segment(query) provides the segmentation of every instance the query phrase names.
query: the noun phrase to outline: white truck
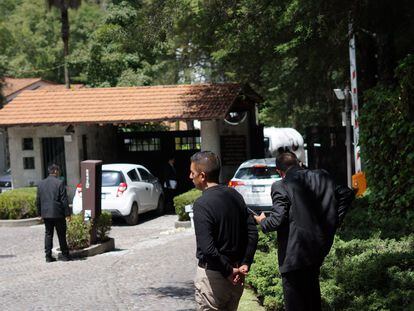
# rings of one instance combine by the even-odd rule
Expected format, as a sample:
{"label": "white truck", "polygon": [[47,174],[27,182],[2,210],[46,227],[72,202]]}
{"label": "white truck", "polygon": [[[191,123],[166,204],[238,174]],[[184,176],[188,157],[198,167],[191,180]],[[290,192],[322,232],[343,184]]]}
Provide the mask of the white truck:
{"label": "white truck", "polygon": [[301,134],[296,130],[292,128],[284,128],[268,127],[264,129],[265,156],[266,157],[275,157],[282,151],[287,149],[295,153],[298,158],[303,164],[307,165],[307,157],[306,152],[304,146],[304,140]]}

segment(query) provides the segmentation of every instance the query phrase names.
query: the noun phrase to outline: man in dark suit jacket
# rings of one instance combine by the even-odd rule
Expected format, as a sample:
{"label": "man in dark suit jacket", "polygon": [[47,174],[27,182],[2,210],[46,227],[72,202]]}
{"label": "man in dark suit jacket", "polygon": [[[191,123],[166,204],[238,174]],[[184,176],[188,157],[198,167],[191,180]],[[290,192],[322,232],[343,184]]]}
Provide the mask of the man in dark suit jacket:
{"label": "man in dark suit jacket", "polygon": [[66,190],[64,183],[58,177],[60,173],[59,165],[53,164],[48,167],[49,176],[38,183],[37,196],[36,204],[38,213],[43,220],[45,225],[45,244],[46,262],[52,262],[57,260],[52,257],[54,227],[56,229],[64,261],[70,260],[69,252],[66,237],[66,221],[65,217],[70,216],[70,212],[68,202]]}
{"label": "man in dark suit jacket", "polygon": [[173,200],[177,190],[177,175],[175,167],[175,159],[174,155],[170,155],[168,159],[168,163],[164,166],[163,179],[164,183],[163,183],[165,198],[165,206],[166,211],[173,211],[174,209],[174,205]]}
{"label": "man in dark suit jacket", "polygon": [[276,167],[283,180],[273,183],[271,192],[273,204],[271,214],[267,218],[263,213],[255,218],[264,232],[277,231],[279,268],[282,278],[285,307],[286,311],[309,310],[321,310],[321,302],[319,282],[320,268],[333,243],[335,233],[354,197],[354,192],[346,187],[337,188],[333,180],[325,170],[309,170],[301,167],[295,155],[289,151],[279,155],[276,159]]}

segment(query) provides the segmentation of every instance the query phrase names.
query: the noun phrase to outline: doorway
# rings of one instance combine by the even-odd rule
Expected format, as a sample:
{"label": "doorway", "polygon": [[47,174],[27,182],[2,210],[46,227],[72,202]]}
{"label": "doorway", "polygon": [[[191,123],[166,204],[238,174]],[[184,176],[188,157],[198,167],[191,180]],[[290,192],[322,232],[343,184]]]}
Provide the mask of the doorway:
{"label": "doorway", "polygon": [[61,174],[60,178],[66,183],[66,167],[65,154],[64,141],[63,137],[48,137],[46,138],[42,138],[43,167],[43,178],[45,178],[49,175],[48,170],[48,166],[51,164],[55,164],[59,165],[61,170]]}

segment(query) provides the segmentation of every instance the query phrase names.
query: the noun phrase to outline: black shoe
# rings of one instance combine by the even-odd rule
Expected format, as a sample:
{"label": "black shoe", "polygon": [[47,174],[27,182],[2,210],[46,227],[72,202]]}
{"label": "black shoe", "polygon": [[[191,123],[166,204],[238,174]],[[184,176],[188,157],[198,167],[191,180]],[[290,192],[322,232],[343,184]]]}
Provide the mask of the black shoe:
{"label": "black shoe", "polygon": [[51,256],[50,257],[48,256],[47,255],[46,260],[47,263],[53,262],[57,261],[55,260],[57,259]]}
{"label": "black shoe", "polygon": [[69,255],[62,255],[61,261],[72,261],[72,257]]}

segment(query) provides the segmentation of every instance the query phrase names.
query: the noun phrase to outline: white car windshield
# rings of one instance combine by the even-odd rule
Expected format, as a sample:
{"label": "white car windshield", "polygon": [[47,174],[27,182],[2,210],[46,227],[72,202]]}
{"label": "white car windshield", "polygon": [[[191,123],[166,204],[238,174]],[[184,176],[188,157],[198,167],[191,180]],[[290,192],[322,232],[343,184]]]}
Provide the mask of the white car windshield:
{"label": "white car windshield", "polygon": [[259,166],[255,167],[248,167],[242,168],[236,173],[235,178],[240,179],[275,179],[280,178],[280,175],[276,172],[276,167],[262,166]]}

